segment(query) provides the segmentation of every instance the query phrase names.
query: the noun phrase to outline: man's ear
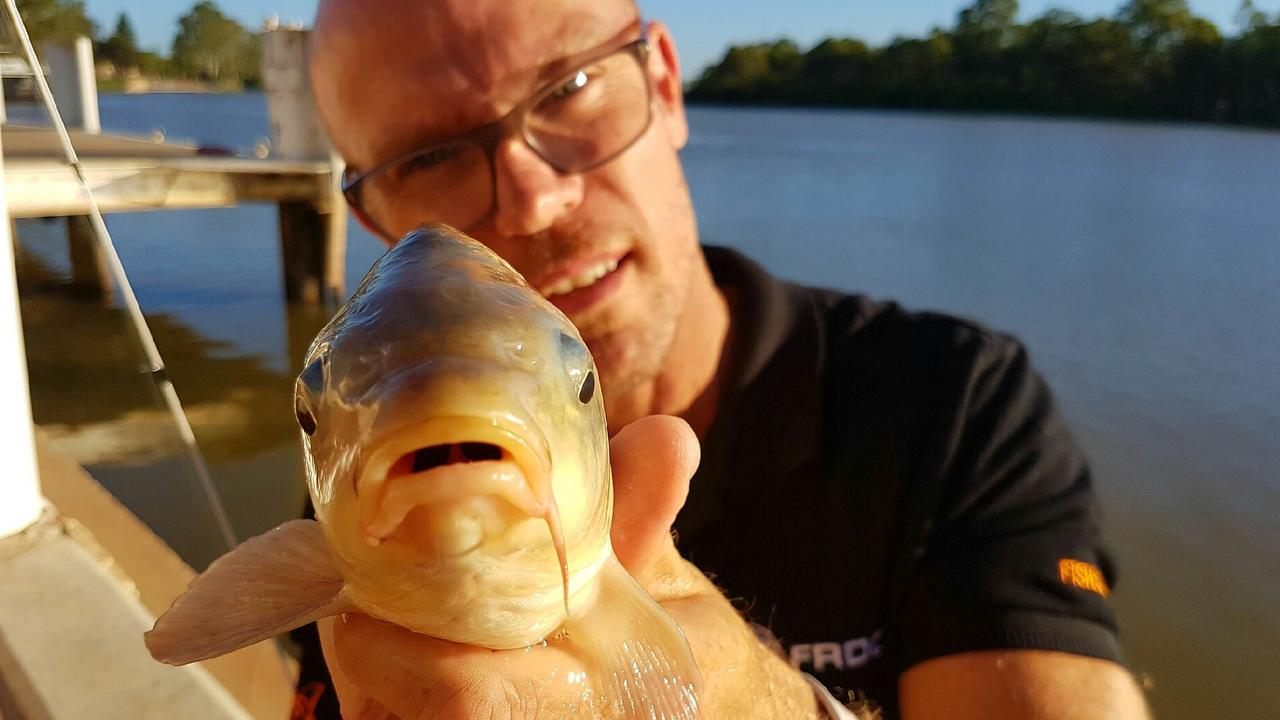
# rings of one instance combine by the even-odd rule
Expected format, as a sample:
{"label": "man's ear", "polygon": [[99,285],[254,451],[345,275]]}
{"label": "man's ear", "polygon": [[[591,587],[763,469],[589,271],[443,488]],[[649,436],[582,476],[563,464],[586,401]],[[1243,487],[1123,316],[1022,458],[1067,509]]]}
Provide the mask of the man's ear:
{"label": "man's ear", "polygon": [[676,149],[682,149],[688,140],[688,127],[684,109],[683,90],[679,59],[673,38],[668,28],[660,21],[651,21],[647,28],[651,51],[649,58],[649,70],[654,85],[657,119],[663,123]]}

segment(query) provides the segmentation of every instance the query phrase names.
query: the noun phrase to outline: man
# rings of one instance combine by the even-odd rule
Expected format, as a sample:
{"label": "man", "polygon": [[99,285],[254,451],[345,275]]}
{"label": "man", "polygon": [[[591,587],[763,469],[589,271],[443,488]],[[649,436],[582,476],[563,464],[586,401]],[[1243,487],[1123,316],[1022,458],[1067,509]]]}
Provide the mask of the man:
{"label": "man", "polygon": [[[699,248],[693,210],[677,153],[687,139],[679,64],[671,35],[660,22],[643,23],[630,0],[385,0],[323,0],[316,21],[312,79],[321,114],[348,166],[348,199],[363,222],[389,242],[423,221],[441,221],[460,227],[498,252],[576,323],[597,359],[614,444],[616,547],[625,565],[683,626],[704,675],[703,718],[813,717],[825,712],[799,667],[839,693],[858,691],[904,718],[1125,718],[1145,716],[1141,696],[1121,664],[1107,596],[1110,570],[1094,521],[1089,476],[1044,387],[1016,342],[960,321],[778,283],[734,252]],[[321,630],[346,713],[391,712],[402,717],[561,717],[574,700],[547,686],[539,653],[494,653],[449,645],[365,618],[353,617]],[[788,665],[704,576],[677,555],[666,532],[674,519],[683,551],[787,646]],[[681,416],[703,442],[703,465],[688,485],[698,446],[683,425],[647,415]]]}

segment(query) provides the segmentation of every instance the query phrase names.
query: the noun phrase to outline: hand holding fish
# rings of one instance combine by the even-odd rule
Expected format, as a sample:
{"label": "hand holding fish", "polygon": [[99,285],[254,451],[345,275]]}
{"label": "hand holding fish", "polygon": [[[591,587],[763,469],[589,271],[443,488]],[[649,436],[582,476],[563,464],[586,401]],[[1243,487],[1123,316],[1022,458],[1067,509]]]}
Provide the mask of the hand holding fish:
{"label": "hand holding fish", "polygon": [[[612,537],[615,553],[626,569],[683,628],[702,673],[704,687],[699,699],[701,718],[801,718],[817,716],[810,686],[778,656],[764,646],[711,582],[676,552],[669,529],[684,502],[699,453],[698,441],[683,420],[653,415],[627,426],[610,441],[615,497]],[[345,717],[373,720],[387,717],[456,719],[501,717],[538,718],[593,717],[579,687],[547,680],[576,670],[576,659],[563,653],[525,650],[493,651],[446,642],[359,614],[321,621],[321,636]]]}
{"label": "hand holding fish", "polygon": [[[813,704],[802,679],[763,647],[712,584],[677,554],[668,532],[697,463],[697,441],[683,421],[650,419],[618,435],[613,463],[593,358],[574,326],[491,250],[446,226],[425,226],[409,234],[376,263],[358,290],[313,342],[295,387],[295,405],[316,521],[295,520],[245,542],[208,567],[145,637],[155,658],[178,665],[214,657],[321,618],[344,616],[331,638],[347,704],[382,706],[403,717],[490,717],[490,709],[534,707],[534,716],[603,716],[634,720],[691,720],[695,717],[796,717]],[[795,697],[797,704],[778,711],[769,704]],[[724,671],[700,673],[698,661]]]}

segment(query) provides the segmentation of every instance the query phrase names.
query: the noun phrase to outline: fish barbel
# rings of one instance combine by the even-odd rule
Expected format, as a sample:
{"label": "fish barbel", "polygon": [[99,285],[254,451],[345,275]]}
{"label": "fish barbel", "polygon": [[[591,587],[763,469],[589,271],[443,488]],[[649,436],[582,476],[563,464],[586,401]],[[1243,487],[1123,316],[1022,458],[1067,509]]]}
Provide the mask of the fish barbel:
{"label": "fish barbel", "polygon": [[355,293],[312,343],[296,385],[296,412],[302,432],[308,486],[318,520],[295,520],[239,545],[203,572],[145,636],[153,657],[174,665],[216,657],[329,615],[356,611],[441,639],[494,649],[524,648],[550,640],[565,646],[587,666],[588,682],[615,718],[695,718],[700,678],[686,640],[676,624],[617,563],[610,541],[612,488],[604,410],[592,357],[573,325],[503,260],[481,244],[445,226],[424,226],[406,236],[375,264]]}

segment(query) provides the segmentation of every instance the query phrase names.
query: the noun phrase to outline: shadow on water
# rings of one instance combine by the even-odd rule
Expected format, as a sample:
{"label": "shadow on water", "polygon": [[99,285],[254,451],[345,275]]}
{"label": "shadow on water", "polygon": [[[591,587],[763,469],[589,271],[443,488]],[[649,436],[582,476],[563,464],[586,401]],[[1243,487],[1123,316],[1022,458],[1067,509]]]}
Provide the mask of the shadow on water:
{"label": "shadow on water", "polygon": [[[178,431],[146,369],[140,344],[124,310],[74,292],[68,274],[48,259],[63,226],[61,219],[18,223],[17,269],[34,421],[59,449],[75,458],[194,567],[202,568],[223,551],[214,520],[185,455]],[[234,343],[207,338],[167,313],[148,314],[148,322],[238,536],[243,539],[299,515],[306,493],[296,426],[292,411],[293,374],[273,369],[265,358],[237,353]],[[323,310],[287,307],[289,367],[296,367],[312,338],[328,317]],[[24,242],[40,246],[40,253],[23,247]]]}

